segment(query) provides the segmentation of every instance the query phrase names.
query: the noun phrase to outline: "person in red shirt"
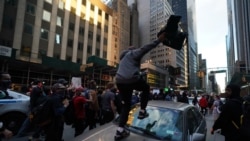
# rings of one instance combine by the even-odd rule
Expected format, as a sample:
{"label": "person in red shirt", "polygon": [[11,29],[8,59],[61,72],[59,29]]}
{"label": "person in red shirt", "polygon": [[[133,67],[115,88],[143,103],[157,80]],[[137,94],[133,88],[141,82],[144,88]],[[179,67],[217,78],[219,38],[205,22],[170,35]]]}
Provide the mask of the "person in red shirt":
{"label": "person in red shirt", "polygon": [[199,105],[201,109],[201,113],[205,116],[205,115],[207,111],[207,109],[208,103],[206,98],[203,94],[202,97],[199,101]]}
{"label": "person in red shirt", "polygon": [[75,115],[75,120],[73,124],[73,125],[75,129],[75,135],[74,135],[75,137],[83,133],[86,127],[86,116],[85,109],[84,105],[88,102],[92,102],[91,101],[87,99],[83,96],[80,94],[83,92],[83,88],[81,87],[75,89],[75,97],[74,95],[73,100]]}

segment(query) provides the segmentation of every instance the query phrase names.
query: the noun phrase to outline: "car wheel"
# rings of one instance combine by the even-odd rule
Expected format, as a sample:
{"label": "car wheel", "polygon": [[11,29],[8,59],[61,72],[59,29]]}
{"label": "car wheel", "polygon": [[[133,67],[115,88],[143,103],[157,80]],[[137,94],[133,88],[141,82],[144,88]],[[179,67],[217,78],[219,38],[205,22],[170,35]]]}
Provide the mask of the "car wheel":
{"label": "car wheel", "polygon": [[12,113],[8,113],[2,116],[1,119],[1,120],[6,128],[12,131],[15,136],[22,125],[24,120],[25,120],[27,116],[24,114],[16,112],[10,112]]}

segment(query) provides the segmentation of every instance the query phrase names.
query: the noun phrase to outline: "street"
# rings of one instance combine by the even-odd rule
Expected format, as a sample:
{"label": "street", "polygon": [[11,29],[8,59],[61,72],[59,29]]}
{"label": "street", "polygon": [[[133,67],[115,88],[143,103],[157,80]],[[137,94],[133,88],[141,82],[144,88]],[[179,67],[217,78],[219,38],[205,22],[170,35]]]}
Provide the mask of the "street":
{"label": "street", "polygon": [[[73,141],[74,139],[74,130],[71,126],[65,125],[64,128],[64,132],[63,137],[64,141]],[[210,130],[213,124],[213,116],[211,115],[206,115],[207,127],[208,131],[207,129],[207,136],[206,141],[214,141],[215,135],[211,135],[210,132]],[[20,138],[15,138],[15,137],[9,140],[2,140],[5,141],[26,141],[28,140],[28,136]],[[88,128],[87,128],[83,134],[87,132],[88,132]]]}

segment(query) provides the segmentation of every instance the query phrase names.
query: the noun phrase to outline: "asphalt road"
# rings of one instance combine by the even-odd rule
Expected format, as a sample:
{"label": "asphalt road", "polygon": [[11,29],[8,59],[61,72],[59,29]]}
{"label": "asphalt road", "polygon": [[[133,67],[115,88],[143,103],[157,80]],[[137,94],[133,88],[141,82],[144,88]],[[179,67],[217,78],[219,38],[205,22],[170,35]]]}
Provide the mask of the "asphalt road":
{"label": "asphalt road", "polygon": [[[206,141],[215,141],[215,137],[218,137],[218,135],[214,134],[216,135],[211,135],[210,132],[210,130],[212,126],[214,121],[213,122],[213,118],[212,115],[206,115],[207,127],[208,131],[207,129],[207,136]],[[64,128],[64,132],[63,137],[64,141],[74,141],[74,130],[71,126],[65,125]],[[2,140],[5,141],[28,141],[28,136],[20,138],[13,137],[12,139],[6,140]],[[86,132],[88,132],[88,130],[87,128],[83,134]],[[42,137],[41,139],[43,139]]]}

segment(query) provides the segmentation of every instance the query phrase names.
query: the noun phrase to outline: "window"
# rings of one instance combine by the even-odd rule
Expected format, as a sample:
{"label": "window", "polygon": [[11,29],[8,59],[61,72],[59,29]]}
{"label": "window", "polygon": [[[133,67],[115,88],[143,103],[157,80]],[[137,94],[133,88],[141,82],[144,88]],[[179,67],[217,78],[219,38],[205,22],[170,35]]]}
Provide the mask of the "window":
{"label": "window", "polygon": [[43,20],[50,22],[51,17],[51,13],[45,10],[43,10]]}
{"label": "window", "polygon": [[78,43],[78,50],[83,50],[83,43],[79,42]]}
{"label": "window", "polygon": [[33,33],[33,26],[31,24],[25,23],[24,24],[24,33],[27,33],[32,35]]}
{"label": "window", "polygon": [[104,32],[108,32],[108,27],[109,26],[105,25],[104,30]]}
{"label": "window", "polygon": [[100,29],[101,29],[101,23],[99,21],[97,24],[97,28]]}
{"label": "window", "polygon": [[82,0],[82,5],[86,6],[86,0]]}
{"label": "window", "polygon": [[195,116],[194,115],[192,110],[190,110],[192,109],[188,110],[187,115],[187,120],[186,118],[187,122],[187,127],[189,135],[193,134],[196,130],[198,127],[198,122]]}
{"label": "window", "polygon": [[107,40],[108,39],[104,38],[104,45],[107,45]]}
{"label": "window", "polygon": [[99,35],[97,35],[96,40],[98,42],[100,42],[101,36]]}
{"label": "window", "polygon": [[73,45],[73,40],[72,39],[68,39],[68,47],[71,47],[72,49]]}
{"label": "window", "polygon": [[42,28],[41,31],[41,37],[42,39],[46,39],[47,41],[48,37],[48,30]]}
{"label": "window", "polygon": [[62,18],[58,16],[57,17],[57,26],[60,26],[61,27],[63,22]]}
{"label": "window", "polygon": [[105,14],[105,19],[108,20],[109,18],[109,16],[106,12]]}
{"label": "window", "polygon": [[92,50],[91,46],[89,44],[87,47],[87,53],[90,54],[91,54]]}
{"label": "window", "polygon": [[75,27],[74,23],[71,23],[70,21],[69,25],[69,29],[72,31],[74,31],[74,27]]}
{"label": "window", "polygon": [[4,16],[3,19],[3,26],[2,24],[3,28],[9,29],[13,29],[14,27],[14,22],[12,17],[8,16]]}
{"label": "window", "polygon": [[98,47],[96,50],[96,56],[99,56],[100,54],[100,49]]}
{"label": "window", "polygon": [[79,34],[84,36],[84,28],[83,27],[79,27]]}
{"label": "window", "polygon": [[91,31],[89,31],[88,38],[91,39],[93,38],[93,32]]}
{"label": "window", "polygon": [[91,4],[91,10],[94,11],[94,7],[95,9],[94,5]]}
{"label": "window", "polygon": [[92,24],[94,24],[94,22],[93,18],[90,18],[90,19],[89,23]]}
{"label": "window", "polygon": [[27,3],[26,8],[26,13],[33,15],[35,15],[35,6],[29,3]]}
{"label": "window", "polygon": [[102,10],[100,9],[98,9],[98,15],[102,16],[100,15],[102,15]]}
{"label": "window", "polygon": [[107,58],[107,52],[105,50],[103,53],[103,58]]}
{"label": "window", "polygon": [[5,4],[8,5],[16,6],[17,4],[17,0],[5,0]]}
{"label": "window", "polygon": [[59,0],[58,8],[63,9],[64,7],[64,2],[61,0]]}
{"label": "window", "polygon": [[52,2],[52,0],[44,0],[47,2],[51,4]]}
{"label": "window", "polygon": [[56,34],[55,41],[56,44],[61,44],[62,40],[62,38],[60,34]]}

